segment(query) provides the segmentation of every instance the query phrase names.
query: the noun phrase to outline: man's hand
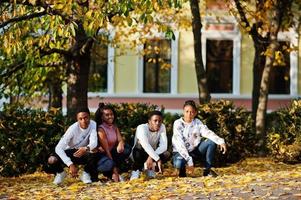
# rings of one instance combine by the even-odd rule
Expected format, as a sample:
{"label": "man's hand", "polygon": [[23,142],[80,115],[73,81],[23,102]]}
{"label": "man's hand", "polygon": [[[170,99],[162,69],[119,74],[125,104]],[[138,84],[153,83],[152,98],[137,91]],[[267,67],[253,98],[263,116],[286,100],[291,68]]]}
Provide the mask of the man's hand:
{"label": "man's hand", "polygon": [[227,150],[226,144],[224,143],[220,145],[219,144],[220,151],[223,153],[221,154],[225,154]]}
{"label": "man's hand", "polygon": [[86,147],[81,147],[73,154],[75,158],[76,157],[80,157],[87,153],[87,151]]}
{"label": "man's hand", "polygon": [[78,170],[74,164],[71,164],[69,167],[69,171],[72,177],[77,177],[78,175]]}
{"label": "man's hand", "polygon": [[149,156],[147,160],[146,161],[146,165],[147,169],[152,170],[153,166],[153,159]]}
{"label": "man's hand", "polygon": [[117,151],[118,153],[122,153],[124,150],[124,143],[123,142],[119,142],[117,147]]}
{"label": "man's hand", "polygon": [[162,161],[159,159],[157,162],[158,169],[159,169],[158,173],[162,174],[163,173],[162,168]]}

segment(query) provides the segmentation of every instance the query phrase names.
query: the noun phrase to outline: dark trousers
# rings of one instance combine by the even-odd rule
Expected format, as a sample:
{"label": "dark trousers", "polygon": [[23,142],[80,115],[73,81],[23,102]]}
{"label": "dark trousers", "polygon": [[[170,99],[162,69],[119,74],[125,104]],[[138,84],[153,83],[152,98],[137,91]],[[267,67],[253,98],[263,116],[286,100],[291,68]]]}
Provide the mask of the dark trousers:
{"label": "dark trousers", "polygon": [[[144,168],[144,164],[149,156],[145,151],[144,149],[134,148],[133,150],[134,166],[133,165],[134,170],[141,170],[141,172]],[[167,151],[166,151],[159,155],[162,164],[167,162],[168,161],[170,157],[170,153]]]}
{"label": "dark trousers", "polygon": [[[117,169],[121,172],[123,172],[127,171],[130,166],[129,167],[128,159],[131,152],[131,147],[127,144],[125,144],[124,147],[124,151],[122,153],[118,153],[117,150],[117,148],[115,147],[110,151],[112,156],[113,162],[113,166],[119,168]],[[112,171],[107,171],[105,172],[102,173],[107,177],[112,177]]]}
{"label": "dark trousers", "polygon": [[[65,151],[66,155],[69,157],[74,164],[84,165],[84,171],[89,173],[91,176],[95,176],[98,172],[97,171],[97,162],[99,159],[95,153],[87,153],[84,155],[80,157],[74,157],[73,153],[74,154],[77,150],[78,149],[68,149],[66,150]],[[56,153],[50,156],[54,156],[57,158],[57,162],[56,162],[52,164],[48,164],[48,172],[50,173],[54,173],[54,174],[63,172],[64,171],[64,167],[66,166],[59,156]]]}

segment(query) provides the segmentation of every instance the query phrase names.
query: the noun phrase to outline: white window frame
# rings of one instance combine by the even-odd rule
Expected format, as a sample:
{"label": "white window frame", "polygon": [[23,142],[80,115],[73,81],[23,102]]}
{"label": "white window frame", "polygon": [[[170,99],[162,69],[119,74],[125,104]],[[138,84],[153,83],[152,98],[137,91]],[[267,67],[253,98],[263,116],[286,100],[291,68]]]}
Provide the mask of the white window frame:
{"label": "white window frame", "polygon": [[[176,40],[171,39],[171,67],[170,92],[168,93],[147,93],[143,92],[143,84],[144,65],[143,56],[139,56],[138,63],[137,67],[138,67],[137,71],[138,83],[137,94],[143,94],[143,96],[148,96],[159,97],[166,96],[172,94],[177,94],[178,92],[178,49],[179,37],[179,33],[177,30],[175,33],[174,31],[175,39]],[[157,37],[164,39],[166,39],[163,33],[159,33]],[[141,52],[144,48],[143,44],[138,47],[138,51]],[[148,38],[151,39],[153,38]]]}
{"label": "white window frame", "polygon": [[[107,92],[88,92],[88,97],[97,97],[101,95],[112,94],[114,93],[115,81],[115,48],[110,44],[108,44],[108,50],[107,73]],[[113,38],[114,34],[113,32],[109,37],[110,41]]]}
{"label": "white window frame", "polygon": [[[277,99],[282,98],[293,97],[297,97],[298,95],[298,55],[297,57],[298,52],[296,51],[291,51],[290,54],[290,94],[269,94],[269,97]],[[292,48],[298,46],[298,34],[294,31],[288,31],[286,32],[279,32],[278,35],[278,41],[285,41],[290,42],[290,47]]]}
{"label": "white window frame", "polygon": [[[206,62],[206,47],[207,39],[222,40],[232,40],[233,42],[233,72],[232,76],[233,80],[232,85],[232,93],[211,93],[213,97],[220,98],[220,97],[225,98],[240,95],[240,79],[241,57],[241,34],[238,28],[237,29],[237,24],[234,18],[230,17],[228,18],[224,18],[224,22],[231,23],[235,26],[233,30],[223,30],[225,31],[217,30],[206,30],[202,29],[202,58],[205,64]],[[216,19],[211,17],[208,17],[204,20],[208,23],[213,22],[217,23]],[[222,20],[221,23],[218,23],[219,25],[223,25]],[[206,25],[203,26],[206,27]]]}

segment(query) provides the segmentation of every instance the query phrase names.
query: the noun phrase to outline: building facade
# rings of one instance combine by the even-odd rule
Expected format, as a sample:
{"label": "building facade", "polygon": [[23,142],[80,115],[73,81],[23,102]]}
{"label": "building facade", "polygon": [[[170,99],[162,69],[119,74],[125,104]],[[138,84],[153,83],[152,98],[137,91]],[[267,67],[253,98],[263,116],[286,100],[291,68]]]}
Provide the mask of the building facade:
{"label": "building facade", "polygon": [[[134,103],[149,103],[164,107],[167,111],[179,113],[185,100],[192,99],[198,101],[198,95],[197,82],[194,64],[194,55],[193,36],[191,30],[179,30],[174,32],[175,36],[174,40],[167,39],[159,35],[154,38],[150,38],[145,44],[121,54],[119,49],[108,46],[96,46],[93,51],[88,98],[89,106],[92,110],[97,108],[99,102],[119,103],[123,102]],[[205,63],[209,89],[212,100],[225,99],[233,101],[236,106],[243,106],[251,110],[253,63],[255,52],[252,39],[241,31],[234,17],[226,15],[217,19],[215,15],[203,17],[202,44],[203,62]],[[301,91],[301,65],[300,61],[301,55],[301,41],[298,33],[293,32],[280,32],[278,38],[282,47],[297,47],[297,51],[283,51],[283,63],[273,67],[271,74],[268,110],[273,110],[288,105],[291,100],[300,97]],[[213,4],[206,8],[213,12],[225,14],[224,9]],[[137,49],[142,50],[144,54],[137,54]]]}

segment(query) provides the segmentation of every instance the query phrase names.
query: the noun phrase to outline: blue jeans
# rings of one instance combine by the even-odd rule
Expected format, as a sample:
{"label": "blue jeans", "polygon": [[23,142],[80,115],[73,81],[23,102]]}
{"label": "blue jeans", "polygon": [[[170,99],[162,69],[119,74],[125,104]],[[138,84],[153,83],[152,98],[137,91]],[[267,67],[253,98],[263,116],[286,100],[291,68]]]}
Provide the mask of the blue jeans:
{"label": "blue jeans", "polygon": [[101,154],[100,158],[97,163],[97,171],[100,172],[108,172],[112,170],[114,166],[114,161],[110,159],[110,158],[103,154]]}
{"label": "blue jeans", "polygon": [[118,153],[117,151],[117,147],[115,147],[111,150],[111,154],[113,159],[114,165],[116,167],[121,171],[123,172],[127,171],[126,167],[128,165],[127,161],[131,152],[131,146],[127,144],[124,144],[124,151],[122,153]]}
{"label": "blue jeans", "polygon": [[127,160],[131,152],[131,147],[127,144],[124,145],[124,150],[122,153],[118,153],[116,147],[114,147],[111,151],[111,153],[113,160],[106,156],[105,153],[102,153],[102,155],[98,161],[97,165],[97,169],[98,171],[103,173],[104,176],[111,178],[112,176],[112,171],[114,167],[117,167],[120,172],[124,172],[127,171],[127,168],[129,164],[128,165]]}
{"label": "blue jeans", "polygon": [[[205,139],[207,140],[201,142],[196,149],[191,152],[189,152],[189,155],[193,157],[193,159],[198,159],[204,157],[205,157],[205,167],[206,169],[210,169],[212,167],[214,159],[216,147],[216,144],[212,141],[208,139]],[[173,157],[173,164],[175,168],[180,169],[185,169],[186,161],[178,152],[174,152]]]}

